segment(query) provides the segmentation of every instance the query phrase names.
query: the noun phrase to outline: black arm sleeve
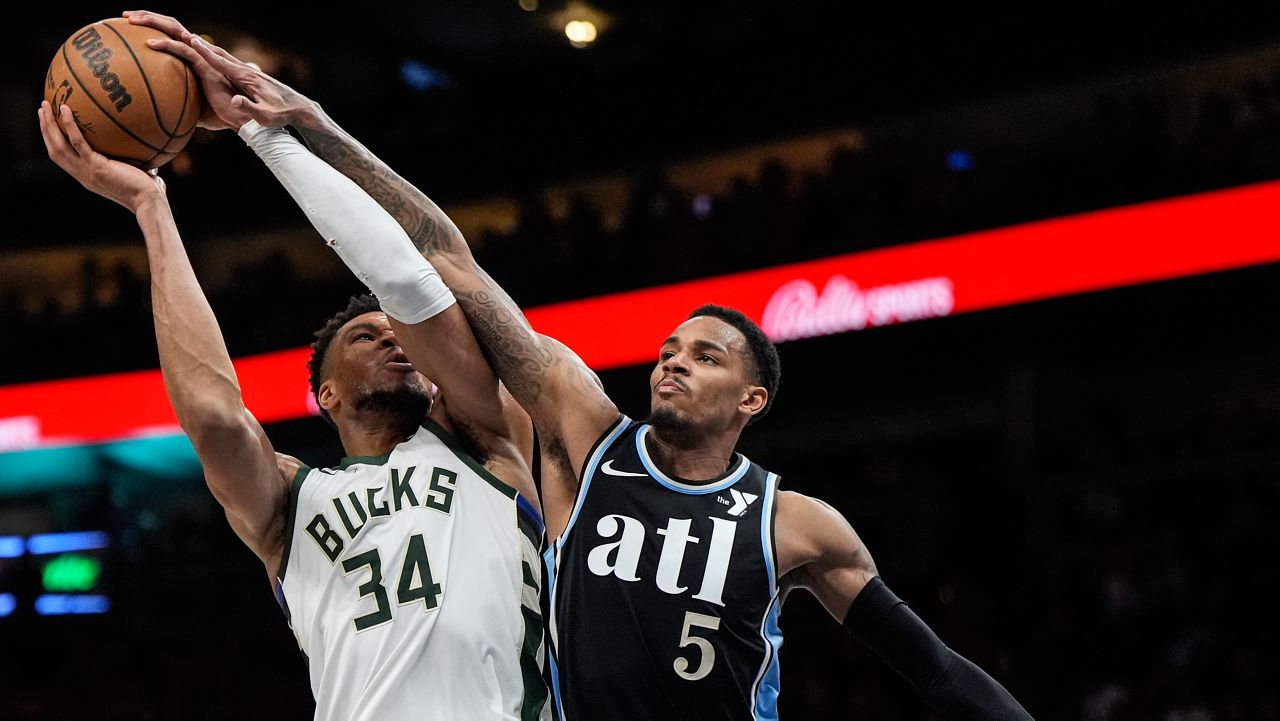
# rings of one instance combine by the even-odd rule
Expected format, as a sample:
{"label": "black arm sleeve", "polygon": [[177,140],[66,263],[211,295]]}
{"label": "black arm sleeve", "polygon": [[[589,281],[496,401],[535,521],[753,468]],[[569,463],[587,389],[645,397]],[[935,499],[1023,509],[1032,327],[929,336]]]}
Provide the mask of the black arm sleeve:
{"label": "black arm sleeve", "polygon": [[926,624],[877,577],[862,590],[852,603],[844,623],[846,630],[872,650],[894,670],[907,679],[924,701],[953,721],[1029,721],[1033,719],[1000,684],[976,666],[944,645]]}

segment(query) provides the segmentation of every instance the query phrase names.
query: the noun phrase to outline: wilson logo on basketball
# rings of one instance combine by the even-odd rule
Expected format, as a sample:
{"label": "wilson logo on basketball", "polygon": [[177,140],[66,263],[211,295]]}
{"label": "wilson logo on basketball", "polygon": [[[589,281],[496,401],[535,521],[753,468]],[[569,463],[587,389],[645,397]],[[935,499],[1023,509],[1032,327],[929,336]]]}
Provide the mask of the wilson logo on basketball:
{"label": "wilson logo on basketball", "polygon": [[94,77],[98,79],[103,90],[108,93],[108,99],[115,104],[116,112],[120,112],[132,102],[132,98],[115,73],[110,72],[109,67],[112,51],[104,46],[98,30],[94,27],[89,27],[73,38],[72,45],[82,55]]}

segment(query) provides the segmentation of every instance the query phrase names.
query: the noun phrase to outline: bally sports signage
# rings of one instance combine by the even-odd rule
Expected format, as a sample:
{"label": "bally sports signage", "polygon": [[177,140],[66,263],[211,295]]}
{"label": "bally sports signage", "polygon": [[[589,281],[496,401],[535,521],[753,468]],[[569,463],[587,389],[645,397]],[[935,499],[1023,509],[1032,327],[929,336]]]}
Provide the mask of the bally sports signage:
{"label": "bally sports signage", "polygon": [[[596,370],[653,362],[663,339],[696,306],[709,302],[736,307],[757,321],[776,342],[858,331],[1063,296],[1280,261],[1280,181],[1065,217],[947,238],[533,308],[526,313],[534,328],[567,344]],[[178,432],[158,370],[0,387],[0,452]],[[308,349],[300,348],[236,360],[236,366],[247,407],[264,423],[314,415],[304,372]],[[94,398],[96,406],[116,409],[110,414],[81,413],[84,398]]]}
{"label": "bally sports signage", "polygon": [[954,286],[949,277],[935,277],[863,289],[844,275],[838,274],[829,279],[820,291],[811,281],[803,279],[790,281],[775,291],[766,305],[760,322],[761,326],[775,342],[860,330],[865,328],[950,315],[954,308]]}

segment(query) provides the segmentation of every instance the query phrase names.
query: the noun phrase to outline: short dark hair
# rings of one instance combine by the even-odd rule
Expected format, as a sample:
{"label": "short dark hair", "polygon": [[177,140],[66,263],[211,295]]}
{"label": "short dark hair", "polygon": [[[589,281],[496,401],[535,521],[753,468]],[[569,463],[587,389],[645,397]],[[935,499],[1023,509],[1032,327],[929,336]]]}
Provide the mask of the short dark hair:
{"label": "short dark hair", "polygon": [[749,424],[763,417],[772,406],[778,390],[781,375],[780,358],[775,346],[764,331],[753,321],[738,310],[713,304],[705,304],[692,311],[687,319],[699,317],[714,317],[732,326],[740,332],[746,340],[754,372],[753,382],[767,389],[768,396],[765,407],[752,418]]}
{"label": "short dark hair", "polygon": [[[308,363],[310,389],[319,407],[319,390],[325,379],[324,366],[327,353],[338,331],[347,323],[359,316],[367,313],[382,311],[378,299],[370,294],[361,294],[350,297],[346,307],[328,319],[325,323],[315,334],[315,340],[311,345],[312,353]],[[320,406],[320,413],[323,419],[331,425],[335,425],[327,411]]]}

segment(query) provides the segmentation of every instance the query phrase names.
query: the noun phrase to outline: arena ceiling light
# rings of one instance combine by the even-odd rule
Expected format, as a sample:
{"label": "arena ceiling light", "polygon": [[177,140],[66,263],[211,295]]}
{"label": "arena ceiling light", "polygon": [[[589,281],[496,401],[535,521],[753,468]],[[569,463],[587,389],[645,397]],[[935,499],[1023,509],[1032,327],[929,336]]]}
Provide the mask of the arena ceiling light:
{"label": "arena ceiling light", "polygon": [[569,3],[561,10],[550,16],[550,23],[557,32],[562,32],[572,46],[580,49],[590,47],[613,23],[612,17],[585,3],[576,1]]}
{"label": "arena ceiling light", "polygon": [[574,20],[568,22],[565,26],[565,35],[573,46],[579,48],[584,48],[588,46],[596,40],[598,36],[598,31],[595,25],[589,20]]}

